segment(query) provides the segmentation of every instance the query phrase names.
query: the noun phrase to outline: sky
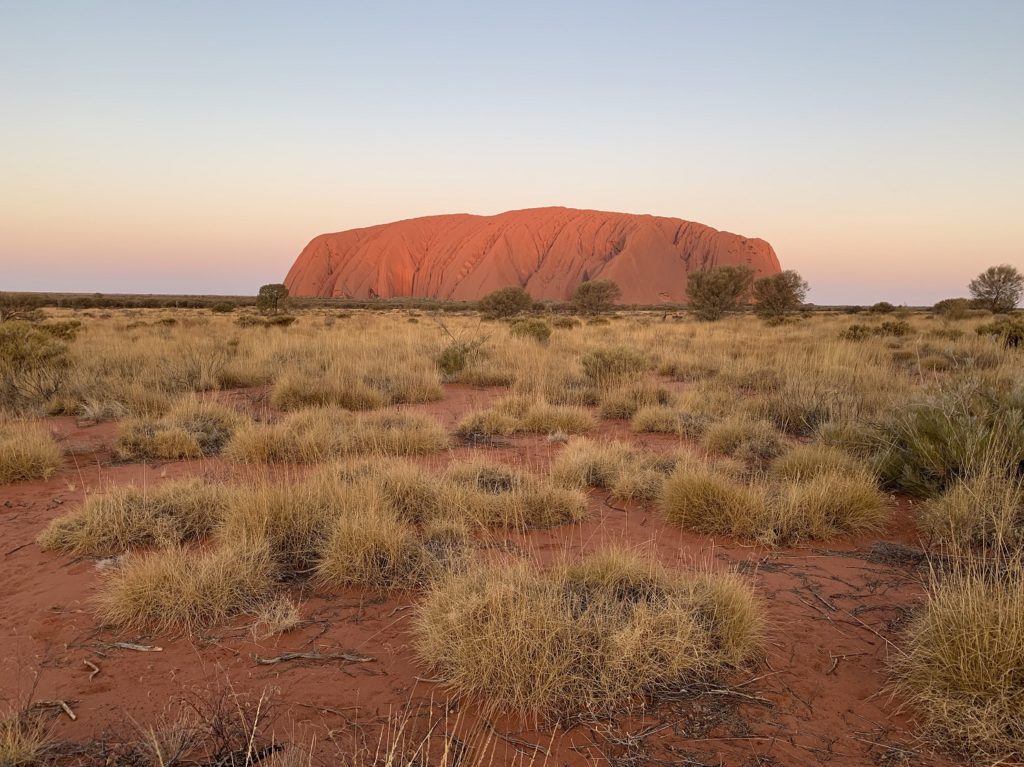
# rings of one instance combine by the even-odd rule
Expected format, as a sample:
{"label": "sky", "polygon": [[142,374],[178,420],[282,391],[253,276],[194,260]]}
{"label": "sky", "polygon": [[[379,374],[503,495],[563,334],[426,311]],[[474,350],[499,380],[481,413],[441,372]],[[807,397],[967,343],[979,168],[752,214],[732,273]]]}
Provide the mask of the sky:
{"label": "sky", "polygon": [[303,246],[316,234],[432,214],[463,212],[483,214],[550,205],[673,216],[770,241],[784,267],[798,270],[811,285],[810,300],[820,304],[872,303],[923,304],[965,293],[968,280],[993,263],[1024,265],[1024,0],[800,0],[423,2],[62,1],[0,0],[0,290],[87,292],[253,294],[260,284],[280,281]]}

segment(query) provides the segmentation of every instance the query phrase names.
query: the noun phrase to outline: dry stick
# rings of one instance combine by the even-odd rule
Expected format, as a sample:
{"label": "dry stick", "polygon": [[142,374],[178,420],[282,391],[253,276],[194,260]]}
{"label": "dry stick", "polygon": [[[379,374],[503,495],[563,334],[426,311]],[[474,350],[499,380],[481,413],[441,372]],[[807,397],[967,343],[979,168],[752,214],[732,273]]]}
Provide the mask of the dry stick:
{"label": "dry stick", "polygon": [[78,718],[71,708],[67,701],[61,700],[53,700],[51,701],[39,701],[32,704],[31,708],[59,708],[73,721]]}
{"label": "dry stick", "polygon": [[108,646],[127,650],[142,652],[161,652],[163,648],[156,646],[124,642],[115,642],[107,644]]}
{"label": "dry stick", "polygon": [[84,664],[92,670],[89,676],[89,681],[92,681],[93,678],[101,672],[100,667],[88,660],[83,660]]}
{"label": "dry stick", "polygon": [[352,663],[373,662],[376,658],[345,652],[324,654],[317,652],[289,652],[278,656],[269,658],[255,657],[257,665],[270,665],[282,662],[297,660],[326,661],[341,661]]}
{"label": "dry stick", "polygon": [[489,720],[485,720],[486,725],[499,738],[513,745],[529,749],[534,752],[542,753],[546,757],[550,757],[551,753],[548,749],[538,744],[535,744],[508,734],[500,733]]}

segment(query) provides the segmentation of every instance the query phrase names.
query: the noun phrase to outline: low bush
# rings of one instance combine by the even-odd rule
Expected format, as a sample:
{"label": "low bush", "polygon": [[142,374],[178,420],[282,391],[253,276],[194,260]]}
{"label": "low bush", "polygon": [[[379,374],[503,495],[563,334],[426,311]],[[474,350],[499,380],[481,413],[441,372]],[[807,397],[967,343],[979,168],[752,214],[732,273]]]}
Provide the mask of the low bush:
{"label": "low bush", "polygon": [[714,420],[705,414],[687,412],[674,407],[664,406],[641,407],[632,418],[631,425],[633,431],[674,434],[680,437],[688,439],[700,439],[706,432]]}
{"label": "low bush", "polygon": [[712,424],[707,430],[704,436],[704,445],[708,450],[721,453],[744,462],[748,466],[754,469],[764,468],[770,461],[780,455],[784,449],[784,441],[771,423],[742,416],[734,416]]}
{"label": "low bush", "polygon": [[1024,319],[1015,317],[981,325],[976,328],[977,335],[997,338],[1006,348],[1018,348],[1024,345]]}
{"label": "low bush", "polygon": [[217,454],[221,451],[244,421],[236,411],[215,402],[195,400],[185,400],[172,408],[165,416],[158,418],[140,418],[130,419],[121,424],[115,447],[116,456],[123,461],[135,461],[151,459],[168,460],[192,459]]}
{"label": "low bush", "polygon": [[47,402],[58,393],[68,376],[71,366],[71,361],[67,344],[54,334],[26,321],[0,321],[0,408],[16,412],[37,412],[43,409]]}
{"label": "low bush", "polygon": [[509,331],[512,336],[531,338],[539,343],[546,343],[550,338],[552,332],[552,328],[546,321],[539,319],[523,319],[512,323],[509,327]]}
{"label": "low bush", "polygon": [[661,406],[666,406],[674,402],[674,397],[668,389],[649,382],[642,381],[618,386],[605,390],[600,396],[598,404],[602,418],[610,419],[631,419],[642,407]]}
{"label": "low bush", "polygon": [[580,360],[583,372],[585,376],[600,386],[606,386],[628,375],[650,369],[651,363],[647,356],[641,352],[625,347],[619,347],[595,349],[583,355]]}

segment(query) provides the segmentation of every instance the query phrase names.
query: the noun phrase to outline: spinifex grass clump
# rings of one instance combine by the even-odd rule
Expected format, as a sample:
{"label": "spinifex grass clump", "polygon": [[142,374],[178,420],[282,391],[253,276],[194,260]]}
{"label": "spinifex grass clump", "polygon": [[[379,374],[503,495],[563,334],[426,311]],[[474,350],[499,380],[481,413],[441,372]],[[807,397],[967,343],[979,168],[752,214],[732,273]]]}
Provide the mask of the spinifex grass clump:
{"label": "spinifex grass clump", "polygon": [[910,627],[894,660],[896,686],[936,742],[973,760],[995,764],[1018,763],[1024,755],[1024,687],[1019,676],[1024,665],[1024,572],[1019,554],[1004,560],[984,562],[978,559],[959,562],[946,574],[933,573],[926,604]]}
{"label": "spinifex grass clump", "polygon": [[62,453],[61,449],[43,426],[27,422],[4,420],[0,415],[0,485],[27,480],[48,479],[61,467]]}
{"label": "spinifex grass clump", "polygon": [[151,487],[124,486],[107,488],[104,492],[89,495],[80,509],[55,519],[38,538],[42,548],[81,555],[104,556],[116,555],[137,548],[170,546],[185,543],[207,535],[222,520],[232,491],[225,485],[192,479],[160,483]]}
{"label": "spinifex grass clump", "polygon": [[593,487],[609,489],[616,498],[646,500],[657,497],[666,478],[673,471],[680,460],[680,456],[674,453],[664,454],[640,450],[627,443],[615,440],[600,442],[583,439],[572,440],[561,450],[552,464],[551,473],[552,480],[568,487],[579,488]]}
{"label": "spinifex grass clump", "polygon": [[962,479],[969,478],[983,471],[995,470],[1011,477],[1024,477],[1024,385],[1005,381],[989,385],[974,384],[948,389],[928,400],[912,406],[881,425],[875,438],[879,474],[888,486],[922,497],[935,497]]}
{"label": "spinifex grass clump", "polygon": [[448,434],[435,419],[418,414],[402,412],[354,413],[340,408],[314,408],[294,412],[271,424],[249,424],[238,431],[226,448],[225,455],[232,460],[249,463],[313,463],[353,455],[370,454],[399,456],[425,454],[443,449],[448,443]]}
{"label": "spinifex grass clump", "polygon": [[491,710],[545,716],[608,712],[640,703],[643,696],[654,695],[692,679],[713,676],[749,657],[756,650],[762,630],[762,616],[750,588],[731,575],[676,574],[630,552],[614,551],[593,555],[579,563],[560,563],[546,570],[528,562],[491,562],[439,579],[429,590],[415,620],[416,649],[433,676],[440,677],[455,694],[474,697]]}
{"label": "spinifex grass clump", "polygon": [[272,592],[275,576],[274,566],[265,548],[238,543],[202,552],[175,546],[146,554],[132,556],[121,566],[106,575],[97,598],[98,615],[103,622],[122,628],[191,632],[221,623],[237,614],[253,611]]}
{"label": "spinifex grass clump", "polygon": [[941,496],[926,503],[920,512],[918,521],[921,528],[935,543],[961,549],[980,547],[995,550],[1015,551],[1024,548],[1024,479],[1009,476],[993,467],[972,477],[960,480]]}
{"label": "spinifex grass clump", "polygon": [[126,421],[120,429],[115,450],[119,458],[126,461],[150,459],[172,460],[198,458],[219,453],[245,420],[235,410],[215,402],[191,399],[179,403],[161,418],[139,418]]}
{"label": "spinifex grass clump", "polygon": [[596,425],[595,419],[588,411],[581,407],[570,405],[554,405],[543,399],[526,396],[510,396],[497,401],[491,409],[470,412],[458,424],[456,432],[465,437],[498,435],[505,436],[520,433],[550,434],[554,433],[579,434],[592,430]]}
{"label": "spinifex grass clump", "polygon": [[664,484],[659,503],[665,516],[672,523],[703,533],[734,535],[773,545],[804,540],[822,540],[845,534],[863,533],[882,529],[886,514],[886,501],[871,477],[863,471],[849,474],[826,471],[777,483],[765,479],[745,480],[736,472],[706,464],[688,463],[680,466]]}

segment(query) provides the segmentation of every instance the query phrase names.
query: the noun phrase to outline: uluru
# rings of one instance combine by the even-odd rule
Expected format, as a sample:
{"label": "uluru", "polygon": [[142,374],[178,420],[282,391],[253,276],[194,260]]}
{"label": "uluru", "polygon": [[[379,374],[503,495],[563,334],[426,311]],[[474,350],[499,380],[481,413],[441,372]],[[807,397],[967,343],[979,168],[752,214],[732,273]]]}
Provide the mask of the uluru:
{"label": "uluru", "polygon": [[610,278],[620,286],[622,303],[645,304],[685,301],[687,272],[720,266],[747,265],[760,277],[780,272],[780,263],[771,245],[762,239],[750,238],[677,218],[552,207],[511,211],[491,216],[460,214],[429,216],[316,236],[302,251],[284,279],[292,296],[360,298],[426,297],[448,300],[475,300],[501,287],[521,286],[535,299],[567,300],[581,281]]}

